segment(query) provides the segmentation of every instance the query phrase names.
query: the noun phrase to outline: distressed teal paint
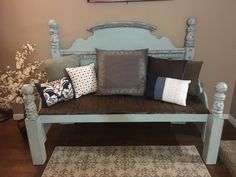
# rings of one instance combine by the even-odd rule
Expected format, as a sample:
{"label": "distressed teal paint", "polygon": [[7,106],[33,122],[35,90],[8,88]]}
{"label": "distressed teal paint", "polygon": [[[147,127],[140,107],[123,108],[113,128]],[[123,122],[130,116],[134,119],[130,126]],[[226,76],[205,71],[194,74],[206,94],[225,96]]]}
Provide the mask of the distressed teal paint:
{"label": "distressed teal paint", "polygon": [[[42,165],[46,160],[46,152],[45,148],[46,134],[52,123],[77,123],[110,122],[196,122],[202,124],[202,134],[204,142],[203,157],[206,164],[214,164],[216,163],[223,124],[223,112],[225,96],[225,92],[227,91],[227,85],[221,82],[217,84],[214,98],[213,107],[210,115],[202,114],[120,114],[98,115],[38,115],[36,109],[36,105],[34,101],[33,88],[30,84],[24,85],[22,89],[27,118],[26,119],[26,124],[28,137],[33,164],[38,165]],[[84,65],[96,61],[95,48],[98,48],[108,50],[127,50],[149,48],[149,55],[156,57],[188,60],[192,60],[194,58],[195,46],[195,34],[197,21],[195,17],[192,17],[187,20],[187,30],[184,47],[177,49],[167,37],[156,38],[151,32],[156,29],[154,26],[148,24],[137,22],[118,22],[100,25],[94,27],[89,30],[94,34],[87,39],[78,38],[68,49],[61,49],[58,26],[54,20],[50,20],[49,23],[51,39],[51,52],[53,57],[56,57],[69,54],[80,54],[81,61],[80,65]],[[198,88],[198,96],[208,108],[208,102],[206,94],[203,89],[203,85],[199,81]]]}

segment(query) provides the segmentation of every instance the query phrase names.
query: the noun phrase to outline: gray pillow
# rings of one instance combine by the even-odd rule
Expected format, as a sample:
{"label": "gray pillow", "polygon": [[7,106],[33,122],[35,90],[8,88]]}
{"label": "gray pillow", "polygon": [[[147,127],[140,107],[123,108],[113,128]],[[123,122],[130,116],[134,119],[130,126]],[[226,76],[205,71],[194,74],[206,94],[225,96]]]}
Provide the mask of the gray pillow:
{"label": "gray pillow", "polygon": [[69,55],[67,56],[66,56],[55,58],[44,60],[41,70],[43,70],[46,72],[47,78],[49,82],[52,81],[60,79],[63,77],[67,76],[67,72],[66,72],[65,68],[72,67],[78,67],[80,62],[80,60],[79,55]]}
{"label": "gray pillow", "polygon": [[115,95],[113,94],[121,95],[129,95],[140,96],[144,95],[146,80],[146,67],[147,63],[148,49],[126,51],[126,50],[115,51],[111,51],[103,50],[96,49],[97,60],[98,74],[98,80],[97,95]]}

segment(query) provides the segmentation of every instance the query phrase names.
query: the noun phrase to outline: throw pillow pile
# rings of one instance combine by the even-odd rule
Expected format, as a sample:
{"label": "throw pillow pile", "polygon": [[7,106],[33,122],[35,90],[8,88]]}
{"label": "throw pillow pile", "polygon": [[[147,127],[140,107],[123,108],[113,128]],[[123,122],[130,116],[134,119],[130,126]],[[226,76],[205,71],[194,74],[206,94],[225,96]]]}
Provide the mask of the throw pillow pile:
{"label": "throw pillow pile", "polygon": [[[185,106],[186,104],[187,95],[196,95],[198,91],[198,78],[202,64],[202,62],[198,61],[174,60],[148,57],[148,49],[111,51],[106,50],[96,49],[96,67],[94,63],[88,64],[84,66],[80,66],[81,63],[79,55],[73,55],[62,57],[56,59],[46,60],[45,64],[45,68],[48,78],[49,83],[35,84],[38,90],[44,107],[52,106],[59,102],[81,97],[81,96],[96,92],[96,95],[121,95],[144,96],[150,99],[164,101]],[[95,67],[97,71],[96,74]]]}

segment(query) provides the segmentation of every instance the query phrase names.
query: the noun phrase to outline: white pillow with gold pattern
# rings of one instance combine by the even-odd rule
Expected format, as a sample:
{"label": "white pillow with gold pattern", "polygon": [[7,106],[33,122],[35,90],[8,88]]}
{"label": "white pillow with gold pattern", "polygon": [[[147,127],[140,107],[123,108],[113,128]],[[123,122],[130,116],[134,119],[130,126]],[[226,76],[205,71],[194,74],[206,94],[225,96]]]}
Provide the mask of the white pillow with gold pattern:
{"label": "white pillow with gold pattern", "polygon": [[96,75],[94,67],[94,63],[84,66],[70,68],[66,68],[66,70],[72,82],[73,87],[75,92],[75,97],[78,98],[83,95],[90,94],[88,93],[96,92],[97,88],[97,84]]}

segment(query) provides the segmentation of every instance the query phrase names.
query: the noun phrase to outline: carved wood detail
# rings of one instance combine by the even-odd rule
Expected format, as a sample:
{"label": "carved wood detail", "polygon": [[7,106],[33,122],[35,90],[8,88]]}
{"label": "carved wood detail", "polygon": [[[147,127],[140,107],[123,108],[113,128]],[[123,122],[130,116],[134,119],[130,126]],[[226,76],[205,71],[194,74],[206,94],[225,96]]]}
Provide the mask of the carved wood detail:
{"label": "carved wood detail", "polygon": [[[146,30],[150,32],[150,37],[144,32],[142,32],[142,35],[147,35],[146,38],[150,39],[149,55],[151,56],[164,58],[183,59],[192,59],[194,54],[194,47],[185,47],[188,46],[193,46],[194,42],[192,38],[194,31],[194,27],[196,23],[195,17],[191,17],[188,21],[188,27],[187,31],[188,31],[186,39],[186,43],[187,45],[183,48],[176,48],[167,37],[156,38],[156,43],[158,40],[163,48],[158,50],[159,45],[156,50],[156,47],[150,44],[155,40],[151,32],[157,29],[156,27],[150,24],[141,22],[113,22],[94,26],[88,30],[94,34],[87,39],[79,38],[73,42],[70,48],[66,49],[61,49],[59,42],[60,42],[59,35],[58,26],[55,20],[50,20],[49,23],[51,38],[51,49],[52,57],[57,57],[65,55],[76,54],[80,54],[84,55],[86,54],[91,55],[95,54],[95,51],[93,47],[86,47],[90,41],[92,42],[91,46],[95,44],[99,47],[103,48],[105,46],[100,45],[101,43],[105,43],[109,41],[109,38],[106,42],[105,40],[99,41],[100,36],[96,36],[99,35],[95,32],[99,31],[99,32],[105,29],[120,28],[127,28],[142,29]],[[113,36],[107,36],[108,38]],[[128,30],[130,31],[132,35],[132,31]],[[121,50],[120,48],[116,50]],[[122,48],[122,46],[118,46],[120,47]],[[118,31],[113,31],[116,32]],[[126,35],[128,34],[123,34]]]}
{"label": "carved wood detail", "polygon": [[33,94],[33,90],[34,90],[32,86],[33,85],[27,84],[25,84],[22,88],[23,97],[24,103],[26,114],[27,117],[25,118],[32,120],[36,120],[38,117],[37,108],[35,102],[35,96]]}
{"label": "carved wood detail", "polygon": [[185,40],[185,46],[186,50],[185,59],[188,60],[192,60],[194,58],[195,48],[195,35],[196,31],[197,19],[196,17],[190,17],[187,21],[187,26],[188,24],[187,30],[187,34]]}
{"label": "carved wood detail", "polygon": [[147,23],[137,22],[110,22],[112,23],[107,23],[99,25],[97,25],[88,29],[88,31],[93,33],[95,31],[107,28],[113,28],[122,27],[139,28],[145,29],[150,31],[151,32],[152,32],[158,28],[152,25]]}
{"label": "carved wood detail", "polygon": [[226,83],[222,82],[221,82],[216,85],[216,92],[214,96],[213,106],[211,112],[211,113],[214,119],[215,118],[222,118],[223,120],[224,101],[226,96],[225,95],[226,90],[227,92],[227,87]]}
{"label": "carved wood detail", "polygon": [[195,37],[196,27],[197,21],[196,17],[190,17],[187,21],[187,26],[188,24],[187,30],[186,41],[185,46],[188,47],[194,47],[195,45]]}
{"label": "carved wood detail", "polygon": [[50,37],[51,43],[51,53],[52,57],[59,57],[60,55],[60,46],[59,42],[60,44],[59,33],[58,26],[55,20],[51,19],[48,23],[50,30],[49,30],[51,38]]}

